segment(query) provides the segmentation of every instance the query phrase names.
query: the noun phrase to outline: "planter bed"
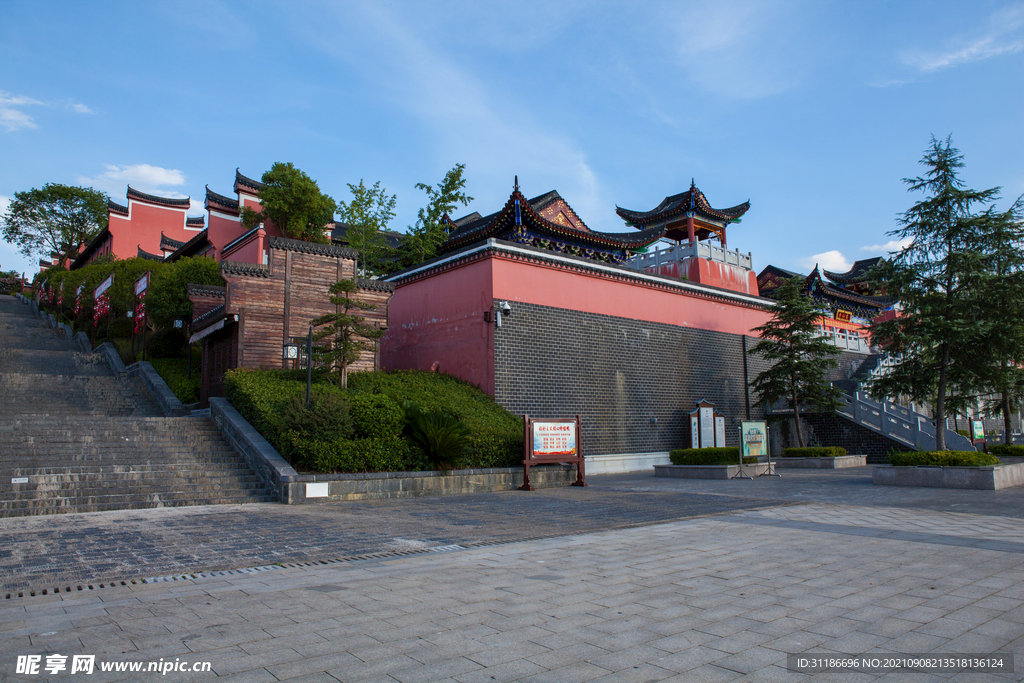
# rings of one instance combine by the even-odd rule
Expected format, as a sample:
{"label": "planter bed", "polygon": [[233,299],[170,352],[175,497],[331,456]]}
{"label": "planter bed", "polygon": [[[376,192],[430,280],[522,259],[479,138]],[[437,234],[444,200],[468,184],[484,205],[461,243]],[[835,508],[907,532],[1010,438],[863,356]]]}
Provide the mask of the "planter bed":
{"label": "planter bed", "polygon": [[[313,503],[323,501],[359,500],[450,495],[513,490],[523,484],[523,467],[510,468],[497,468],[417,472],[349,473],[325,474],[301,474],[293,477],[284,485],[288,488],[287,499],[290,504]],[[541,488],[571,485],[576,479],[575,467],[567,465],[531,466],[531,486]]]}
{"label": "planter bed", "polygon": [[847,455],[845,456],[813,458],[793,457],[782,457],[773,460],[773,464],[778,468],[813,468],[834,469],[866,466],[866,455]]}
{"label": "planter bed", "polygon": [[[739,464],[735,465],[654,465],[655,477],[687,478],[698,479],[730,479],[739,473]],[[767,462],[756,463],[743,465],[743,471],[749,476],[758,476],[767,471]]]}
{"label": "planter bed", "polygon": [[994,490],[1024,485],[1024,464],[1003,464],[1005,465],[974,467],[940,467],[936,466],[896,467],[889,465],[875,466],[873,472],[873,485],[930,487],[964,489]]}

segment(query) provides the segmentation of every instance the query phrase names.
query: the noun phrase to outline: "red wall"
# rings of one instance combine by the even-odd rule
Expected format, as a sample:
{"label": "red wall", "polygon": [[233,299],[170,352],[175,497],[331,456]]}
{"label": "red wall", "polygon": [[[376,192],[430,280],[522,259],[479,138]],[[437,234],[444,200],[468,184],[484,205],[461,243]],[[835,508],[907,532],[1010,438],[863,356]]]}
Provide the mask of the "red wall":
{"label": "red wall", "polygon": [[201,230],[186,230],[186,210],[168,207],[151,205],[129,198],[129,206],[130,218],[113,213],[109,214],[109,226],[113,244],[113,251],[118,258],[126,259],[137,257],[139,247],[150,254],[162,254],[160,247],[161,233],[172,239],[180,241],[188,241]]}
{"label": "red wall", "polygon": [[630,282],[625,282],[595,275],[576,273],[551,266],[522,262],[497,256],[494,260],[494,298],[613,316],[737,334],[751,334],[751,329],[767,322],[771,316],[769,311],[706,299],[675,291],[666,291]]}
{"label": "red wall", "polygon": [[492,259],[485,259],[426,279],[399,286],[389,304],[389,329],[381,344],[381,367],[386,370],[407,369],[436,369],[468,381],[490,395],[494,396],[493,322],[484,321],[484,313],[491,310],[494,298],[492,282]]}
{"label": "red wall", "polygon": [[499,256],[490,257],[417,281],[397,287],[389,306],[389,330],[381,345],[381,365],[383,369],[436,369],[467,380],[494,396],[494,322],[484,322],[483,314],[491,309],[495,299],[509,301],[514,311],[516,301],[551,307],[737,334],[751,334],[752,329],[767,322],[772,315],[766,310],[702,298],[696,295],[664,290],[596,275],[579,273],[551,266],[524,262]]}

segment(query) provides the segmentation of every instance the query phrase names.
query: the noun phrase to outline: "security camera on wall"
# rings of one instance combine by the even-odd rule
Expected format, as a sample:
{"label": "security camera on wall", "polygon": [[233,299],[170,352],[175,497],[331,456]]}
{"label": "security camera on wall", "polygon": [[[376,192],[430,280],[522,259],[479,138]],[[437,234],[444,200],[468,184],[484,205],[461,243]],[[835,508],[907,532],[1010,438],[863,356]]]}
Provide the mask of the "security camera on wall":
{"label": "security camera on wall", "polygon": [[510,315],[512,311],[511,307],[507,301],[503,301],[500,305],[501,312],[505,315]]}

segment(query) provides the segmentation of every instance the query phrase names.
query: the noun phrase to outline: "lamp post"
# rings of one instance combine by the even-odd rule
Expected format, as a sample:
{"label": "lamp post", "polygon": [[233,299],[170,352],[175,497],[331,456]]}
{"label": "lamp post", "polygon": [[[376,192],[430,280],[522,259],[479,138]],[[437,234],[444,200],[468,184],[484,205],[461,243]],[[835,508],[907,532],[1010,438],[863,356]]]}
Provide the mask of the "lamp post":
{"label": "lamp post", "polygon": [[311,403],[311,386],[312,364],[312,348],[313,328],[312,323],[310,323],[307,344],[307,380],[306,403],[307,410],[310,409]]}

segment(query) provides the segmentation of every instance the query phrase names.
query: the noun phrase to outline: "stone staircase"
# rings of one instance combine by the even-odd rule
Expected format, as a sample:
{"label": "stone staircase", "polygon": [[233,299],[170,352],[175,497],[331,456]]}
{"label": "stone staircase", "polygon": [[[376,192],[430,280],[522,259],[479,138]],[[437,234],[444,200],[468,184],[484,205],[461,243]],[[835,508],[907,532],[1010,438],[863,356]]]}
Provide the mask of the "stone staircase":
{"label": "stone staircase", "polygon": [[114,376],[102,354],[85,354],[13,297],[0,297],[0,517],[74,512],[274,501],[259,479],[221,435],[208,417],[164,417],[142,384]]}

